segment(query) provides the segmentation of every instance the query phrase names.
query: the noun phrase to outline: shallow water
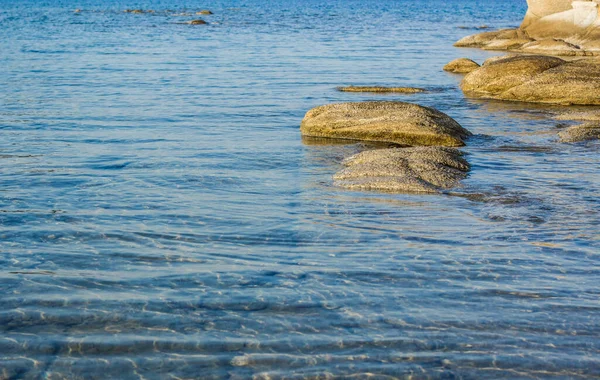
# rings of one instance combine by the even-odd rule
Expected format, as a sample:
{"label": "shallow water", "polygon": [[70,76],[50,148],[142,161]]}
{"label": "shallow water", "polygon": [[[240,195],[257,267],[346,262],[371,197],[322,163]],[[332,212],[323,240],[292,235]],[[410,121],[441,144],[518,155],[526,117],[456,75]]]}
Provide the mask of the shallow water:
{"label": "shallow water", "polygon": [[[406,376],[417,378],[583,378],[600,376],[600,258],[599,143],[559,144],[557,122],[549,117],[564,108],[465,99],[457,87],[461,77],[443,72],[440,67],[455,57],[468,56],[480,61],[496,53],[453,48],[451,43],[485,23],[492,28],[515,27],[525,12],[525,1],[293,1],[234,1],[197,4],[178,1],[21,1],[0,1],[0,378],[260,378]],[[439,108],[476,134],[464,149],[473,168],[464,188],[445,195],[397,195],[347,191],[331,186],[342,159],[368,146],[342,145],[300,138],[299,123],[307,109],[326,103],[372,99],[405,100]],[[425,87],[428,93],[408,95],[336,93],[339,85],[387,85]],[[199,16],[173,16],[210,7],[207,26],[181,25]],[[155,14],[125,14],[125,8],[154,9]]]}

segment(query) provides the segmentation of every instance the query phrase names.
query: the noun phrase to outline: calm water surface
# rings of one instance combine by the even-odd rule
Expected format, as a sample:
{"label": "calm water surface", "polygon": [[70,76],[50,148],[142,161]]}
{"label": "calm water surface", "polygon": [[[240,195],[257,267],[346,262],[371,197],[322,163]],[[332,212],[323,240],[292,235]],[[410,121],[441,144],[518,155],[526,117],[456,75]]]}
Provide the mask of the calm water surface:
{"label": "calm water surface", "polygon": [[[492,28],[515,27],[525,13],[525,1],[452,0],[224,1],[18,1],[0,0],[0,379],[148,378],[403,378],[591,378],[600,376],[600,143],[560,144],[552,114],[564,109],[520,104],[468,100],[457,88],[461,77],[442,72],[441,67],[453,58],[468,56],[481,61],[495,53],[452,48],[452,43],[484,23]],[[374,99],[403,100],[437,107],[475,133],[465,150],[474,170],[456,195],[395,195],[348,191],[332,187],[332,177],[343,158],[368,146],[302,141],[298,126],[307,109],[325,103]],[[392,96],[337,93],[336,85],[424,86],[428,93]],[[199,17],[173,15],[210,8],[207,27],[178,24]],[[154,9],[155,14],[125,14],[125,8]]]}

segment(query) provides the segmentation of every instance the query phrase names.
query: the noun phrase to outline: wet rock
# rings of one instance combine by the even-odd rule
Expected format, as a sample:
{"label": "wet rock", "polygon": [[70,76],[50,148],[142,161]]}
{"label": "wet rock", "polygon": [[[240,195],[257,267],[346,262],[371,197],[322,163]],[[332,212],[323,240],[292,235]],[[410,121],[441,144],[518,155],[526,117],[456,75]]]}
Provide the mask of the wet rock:
{"label": "wet rock", "polygon": [[514,56],[485,64],[480,68],[466,75],[461,84],[461,89],[467,94],[474,97],[529,102],[556,104],[600,105],[600,61],[587,59],[568,62],[556,57],[542,56]]}
{"label": "wet rock", "polygon": [[123,12],[128,13],[136,14],[140,14],[147,13],[144,10],[140,9],[127,9]]}
{"label": "wet rock", "polygon": [[590,122],[570,127],[558,133],[559,139],[561,142],[568,143],[577,142],[596,139],[600,139],[600,122]]}
{"label": "wet rock", "polygon": [[196,12],[196,15],[212,15],[213,13],[212,11],[208,10],[202,10],[198,12]]}
{"label": "wet rock", "polygon": [[368,86],[348,86],[346,87],[337,87],[336,90],[343,92],[359,92],[382,93],[418,93],[425,92],[425,90],[420,88],[408,87],[390,87]]}
{"label": "wet rock", "polygon": [[409,103],[388,101],[386,102],[366,102],[333,104],[317,107],[307,112],[301,124],[301,132],[304,136],[354,140],[385,142],[408,146],[464,146],[464,140],[472,134],[454,120],[445,114],[432,108]]}
{"label": "wet rock", "polygon": [[447,64],[443,67],[443,70],[454,73],[469,73],[480,67],[480,65],[474,61],[470,59],[466,58],[460,58],[452,61]]}
{"label": "wet rock", "polygon": [[80,9],[76,9],[75,8],[74,13],[80,13],[83,11]]}
{"label": "wet rock", "polygon": [[407,193],[437,193],[443,190],[460,186],[460,181],[466,177],[470,167],[468,163],[463,157],[463,153],[456,149],[444,147],[415,147],[411,148],[397,148],[373,150],[362,152],[347,159],[343,163],[346,167],[334,175],[334,184],[341,187],[358,190],[372,190]]}
{"label": "wet rock", "polygon": [[207,22],[201,19],[195,19],[197,20],[192,20],[188,22],[187,23],[187,24],[192,25],[206,25],[207,23]]}
{"label": "wet rock", "polygon": [[593,111],[588,111],[570,112],[561,114],[555,117],[555,119],[560,120],[566,120],[589,121],[600,121],[600,110],[591,110]]}

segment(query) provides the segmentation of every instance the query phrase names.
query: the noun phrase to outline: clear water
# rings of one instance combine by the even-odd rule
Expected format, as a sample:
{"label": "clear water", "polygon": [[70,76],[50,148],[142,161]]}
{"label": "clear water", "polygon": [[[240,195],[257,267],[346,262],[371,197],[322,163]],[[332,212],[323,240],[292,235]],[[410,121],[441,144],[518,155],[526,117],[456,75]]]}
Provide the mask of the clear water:
{"label": "clear water", "polygon": [[[525,1],[454,0],[216,1],[208,3],[173,1],[0,1],[0,379],[63,378],[385,378],[583,378],[600,376],[600,172],[599,143],[561,144],[556,140],[556,123],[548,116],[565,109],[465,99],[457,87],[461,77],[442,72],[441,67],[453,58],[468,56],[480,61],[495,53],[452,48],[452,43],[484,23],[493,28],[515,27],[525,13]],[[365,147],[302,141],[298,123],[309,108],[329,102],[396,98],[442,109],[476,134],[465,149],[474,169],[457,195],[396,195],[345,191],[331,185],[342,158]],[[423,94],[390,96],[338,93],[334,87],[347,84],[415,86],[429,89]],[[167,8],[179,13],[211,8],[208,27],[177,24],[199,16],[173,16]],[[154,9],[155,14],[125,14],[125,8]]]}

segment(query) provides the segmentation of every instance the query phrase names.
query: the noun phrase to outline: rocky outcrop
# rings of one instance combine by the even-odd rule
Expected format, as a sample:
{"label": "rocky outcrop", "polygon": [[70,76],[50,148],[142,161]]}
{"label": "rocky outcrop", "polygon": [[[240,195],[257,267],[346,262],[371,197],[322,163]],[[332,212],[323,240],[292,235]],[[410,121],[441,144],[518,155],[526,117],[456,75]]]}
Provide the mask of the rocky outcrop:
{"label": "rocky outcrop", "polygon": [[588,140],[596,139],[600,139],[600,122],[589,122],[583,124],[570,127],[558,133],[559,139],[561,142],[570,143],[583,141]]}
{"label": "rocky outcrop", "polygon": [[443,70],[454,73],[469,73],[480,67],[480,65],[474,61],[470,59],[466,58],[460,58],[452,61],[447,64],[443,67]]}
{"label": "rocky outcrop", "polygon": [[521,28],[525,28],[533,23],[546,16],[570,10],[572,8],[571,4],[573,0],[527,0],[528,9],[524,19],[521,25]]}
{"label": "rocky outcrop", "polygon": [[432,108],[404,102],[384,101],[380,102],[367,102],[332,104],[314,108],[307,113],[301,123],[301,133],[305,136],[393,143],[405,146],[464,146],[464,140],[472,134],[447,115]]}
{"label": "rocky outcrop", "polygon": [[343,163],[346,167],[334,175],[334,184],[341,187],[358,190],[374,190],[390,192],[413,193],[436,193],[459,186],[462,179],[466,178],[470,167],[460,151],[454,148],[434,147],[415,147],[413,148],[396,148],[365,151],[346,159]]}
{"label": "rocky outcrop", "polygon": [[391,87],[369,86],[349,86],[345,87],[337,87],[336,90],[343,92],[359,92],[382,93],[404,93],[408,94],[425,92],[425,90],[420,88],[408,87]]}
{"label": "rocky outcrop", "polygon": [[568,62],[556,57],[542,56],[514,56],[493,61],[485,64],[480,68],[466,75],[461,84],[461,89],[469,96],[475,97],[516,101],[572,105],[600,105],[600,60],[584,59]]}
{"label": "rocky outcrop", "polygon": [[529,9],[519,29],[483,33],[466,37],[458,41],[454,46],[461,47],[477,47],[490,50],[500,50],[519,51],[531,53],[543,53],[562,56],[579,56],[600,55],[600,0],[585,0],[581,1],[563,0],[528,0]]}

